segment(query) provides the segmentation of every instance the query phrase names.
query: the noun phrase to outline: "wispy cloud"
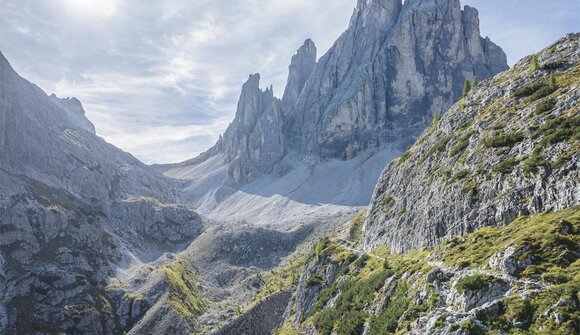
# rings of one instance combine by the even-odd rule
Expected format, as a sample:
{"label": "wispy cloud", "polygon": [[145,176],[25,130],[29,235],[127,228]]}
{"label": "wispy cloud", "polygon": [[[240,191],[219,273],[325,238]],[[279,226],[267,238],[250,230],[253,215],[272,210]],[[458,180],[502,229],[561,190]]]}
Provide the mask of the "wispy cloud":
{"label": "wispy cloud", "polygon": [[[0,17],[0,48],[20,74],[38,84],[49,93],[55,92],[58,96],[76,96],[82,101],[99,134],[115,145],[134,154],[145,162],[176,162],[191,158],[210,147],[225,129],[233,117],[241,85],[250,73],[261,72],[264,87],[273,84],[275,92],[280,95],[284,88],[290,57],[306,38],[313,38],[320,51],[326,51],[346,27],[357,0],[334,0],[330,6],[328,0],[195,0],[150,1],[126,0],[1,0],[2,10]],[[535,51],[568,31],[579,30],[574,15],[580,9],[577,0],[559,0],[547,2],[540,0],[466,0],[481,11],[482,33],[488,35],[506,50],[512,63],[521,56]],[[519,13],[515,19],[511,14],[517,9]]]}

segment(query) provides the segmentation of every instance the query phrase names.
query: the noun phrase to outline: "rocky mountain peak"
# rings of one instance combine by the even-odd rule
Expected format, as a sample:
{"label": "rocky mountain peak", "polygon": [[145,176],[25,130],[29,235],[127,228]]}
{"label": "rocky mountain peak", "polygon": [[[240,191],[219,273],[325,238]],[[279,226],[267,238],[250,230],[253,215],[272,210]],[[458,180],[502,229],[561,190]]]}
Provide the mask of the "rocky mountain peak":
{"label": "rocky mountain peak", "polygon": [[316,64],[317,53],[317,49],[314,43],[311,39],[307,39],[292,58],[289,68],[289,75],[282,101],[284,106],[291,106],[295,104],[306,82],[312,73]]}
{"label": "rocky mountain peak", "polygon": [[67,112],[67,115],[74,125],[79,128],[85,130],[94,134],[96,134],[95,127],[89,119],[85,117],[86,112],[83,107],[81,102],[75,97],[69,98],[58,98],[54,93],[49,96],[49,99],[65,111]]}
{"label": "rocky mountain peak", "polygon": [[[204,154],[200,160],[191,160],[193,165],[221,153],[226,153],[226,169],[236,181],[251,181],[253,177],[274,170],[285,155],[292,159],[308,165],[323,163],[336,159],[346,161],[365,154],[372,155],[382,150],[403,151],[429,125],[434,115],[442,113],[460,98],[465,80],[486,79],[508,68],[506,57],[501,48],[479,35],[477,11],[468,6],[463,11],[458,0],[433,1],[359,0],[348,28],[317,62],[317,49],[311,40],[306,40],[293,57],[289,69],[288,81],[281,104],[268,89],[265,93],[259,89],[259,75],[253,75],[243,87],[235,119],[215,148]],[[260,166],[243,166],[256,163]],[[229,166],[235,161],[236,168]]]}
{"label": "rocky mountain peak", "polygon": [[402,0],[359,0],[353,14],[351,21],[351,27],[362,23],[366,26],[377,26],[387,27],[395,23],[398,17],[402,7]]}
{"label": "rocky mountain peak", "polygon": [[580,154],[578,145],[579,123],[578,108],[574,107],[580,95],[579,84],[580,36],[571,35],[537,54],[537,65],[533,67],[530,56],[517,63],[511,71],[506,71],[489,80],[481,82],[431,126],[399,160],[391,163],[380,178],[374,193],[365,227],[364,247],[368,250],[386,244],[395,252],[429,248],[455,236],[464,235],[485,226],[504,226],[519,216],[561,210],[578,204],[580,195],[577,183]]}
{"label": "rocky mountain peak", "polygon": [[283,122],[282,118],[281,101],[273,95],[272,85],[263,91],[260,87],[260,74],[252,74],[242,88],[235,119],[230,125],[216,146],[220,152],[225,154],[228,165],[228,173],[235,180],[239,182],[247,181],[264,172],[268,172],[275,163],[279,161],[285,151],[282,133]]}

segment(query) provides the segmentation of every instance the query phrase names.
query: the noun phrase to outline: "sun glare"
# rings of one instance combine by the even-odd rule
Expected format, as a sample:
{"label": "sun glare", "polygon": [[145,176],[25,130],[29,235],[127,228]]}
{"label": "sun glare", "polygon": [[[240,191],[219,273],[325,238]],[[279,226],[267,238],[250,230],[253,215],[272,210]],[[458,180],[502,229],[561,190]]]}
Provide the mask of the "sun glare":
{"label": "sun glare", "polygon": [[62,0],[67,8],[72,14],[84,17],[108,17],[112,16],[117,12],[118,8],[118,0]]}

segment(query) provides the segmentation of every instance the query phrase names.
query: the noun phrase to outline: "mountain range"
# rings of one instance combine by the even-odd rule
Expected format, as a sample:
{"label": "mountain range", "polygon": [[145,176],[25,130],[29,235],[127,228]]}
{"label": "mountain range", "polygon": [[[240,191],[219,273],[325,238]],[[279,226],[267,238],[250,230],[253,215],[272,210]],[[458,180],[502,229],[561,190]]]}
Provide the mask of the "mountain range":
{"label": "mountain range", "polygon": [[148,166],[100,138],[78,99],[52,96],[18,75],[0,52],[0,334],[373,334],[398,333],[423,334],[542,333],[572,334],[578,329],[580,216],[579,157],[580,36],[573,33],[509,68],[502,48],[480,35],[478,11],[455,0],[358,0],[348,28],[320,59],[314,42],[308,38],[291,59],[287,84],[282,98],[275,97],[272,88],[260,89],[260,74],[252,74],[242,88],[235,118],[214,146],[196,158],[177,164]]}

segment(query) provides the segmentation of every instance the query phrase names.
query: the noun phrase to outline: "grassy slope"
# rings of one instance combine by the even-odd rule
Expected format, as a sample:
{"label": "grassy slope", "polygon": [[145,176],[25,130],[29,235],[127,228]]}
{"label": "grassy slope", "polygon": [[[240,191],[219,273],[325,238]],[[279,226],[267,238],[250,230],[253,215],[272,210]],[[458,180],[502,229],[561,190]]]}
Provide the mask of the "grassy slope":
{"label": "grassy slope", "polygon": [[[548,286],[539,292],[533,292],[524,297],[518,294],[509,295],[501,299],[492,313],[486,311],[475,319],[452,325],[452,330],[461,328],[472,334],[484,333],[545,334],[573,334],[579,326],[580,313],[571,306],[564,304],[557,306],[558,301],[578,301],[580,288],[580,263],[579,259],[580,231],[580,206],[555,213],[538,214],[530,217],[521,217],[506,227],[485,228],[461,238],[456,238],[429,251],[411,253],[404,255],[390,254],[386,245],[371,252],[375,257],[363,254],[357,257],[340,245],[341,241],[333,238],[325,240],[314,247],[311,258],[322,257],[338,263],[348,262],[348,266],[340,273],[338,280],[318,294],[316,303],[308,315],[296,330],[290,321],[280,328],[277,334],[298,334],[301,329],[313,324],[320,334],[361,334],[365,321],[370,325],[369,334],[401,334],[420,317],[425,316],[444,305],[434,285],[426,281],[427,274],[434,269],[434,263],[440,263],[449,268],[467,270],[478,269],[501,275],[497,270],[490,269],[486,266],[493,255],[510,247],[527,251],[518,256],[523,259],[532,254],[533,262],[514,277],[518,282],[528,280],[544,283]],[[463,277],[454,285],[457,291],[477,290],[495,280],[493,275],[477,274]],[[564,321],[558,326],[550,315],[558,313]],[[422,290],[428,294],[418,303],[414,297]],[[333,297],[337,299],[329,309],[327,304]],[[394,278],[390,285],[384,285],[386,278]],[[442,327],[446,317],[444,313],[440,321]]]}

